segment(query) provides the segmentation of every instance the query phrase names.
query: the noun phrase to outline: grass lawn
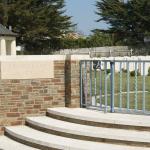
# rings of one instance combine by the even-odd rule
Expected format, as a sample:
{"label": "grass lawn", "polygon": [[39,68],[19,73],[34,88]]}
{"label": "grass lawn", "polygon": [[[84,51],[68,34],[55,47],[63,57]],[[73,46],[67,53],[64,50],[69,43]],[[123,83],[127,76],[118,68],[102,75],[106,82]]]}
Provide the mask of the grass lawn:
{"label": "grass lawn", "polygon": [[[132,78],[131,75],[129,79],[130,93],[129,108],[132,109],[136,108],[135,107],[135,88],[136,84],[134,75]],[[142,108],[142,101],[143,95],[142,91],[143,91],[142,85],[143,81],[143,76],[137,76],[137,92],[138,90],[137,99],[137,109],[141,110]],[[127,108],[127,73],[123,72],[122,73],[122,93],[122,106],[123,108]],[[120,73],[115,73],[115,107],[119,107],[120,105],[120,100],[119,102],[120,96]],[[149,110],[150,112],[150,76],[146,76],[145,79],[145,104],[146,110]],[[96,95],[99,96],[100,90],[100,78],[99,71],[97,71],[96,74],[96,85],[97,89],[96,91]],[[110,87],[111,89],[110,82],[110,78],[108,78],[107,83],[107,88],[108,98],[107,96],[108,102],[108,106],[110,103]],[[93,71],[92,76],[92,94],[94,97],[95,89],[94,91],[95,83],[95,74]],[[104,71],[102,71],[102,95],[104,95],[104,90],[105,86],[104,81]],[[90,91],[90,82],[88,79],[88,91]],[[104,105],[104,96],[102,96],[102,102]],[[99,101],[99,98],[96,100]]]}

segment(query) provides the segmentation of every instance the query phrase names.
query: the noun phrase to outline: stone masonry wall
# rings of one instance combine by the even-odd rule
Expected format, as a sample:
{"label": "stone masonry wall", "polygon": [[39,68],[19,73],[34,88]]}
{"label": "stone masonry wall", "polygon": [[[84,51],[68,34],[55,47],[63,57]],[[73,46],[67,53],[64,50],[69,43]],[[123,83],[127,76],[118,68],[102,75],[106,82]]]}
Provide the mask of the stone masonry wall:
{"label": "stone masonry wall", "polygon": [[0,80],[0,133],[3,133],[4,127],[4,126],[11,125],[15,125],[24,124],[25,117],[27,116],[44,115],[46,111],[47,108],[52,107],[64,107],[65,105],[65,77],[64,79],[65,71],[65,61],[55,61],[54,64],[54,78],[52,79],[43,79],[21,80]]}
{"label": "stone masonry wall", "polygon": [[3,134],[4,128],[5,126],[16,125],[20,125],[25,123],[25,118],[28,116],[32,116],[45,115],[46,111],[47,108],[54,107],[80,107],[80,58],[76,55],[72,60],[72,56],[69,55],[64,58],[66,59],[56,60],[54,58],[54,78],[38,79],[8,79],[0,79],[0,134]]}
{"label": "stone masonry wall", "polygon": [[78,60],[71,60],[71,56],[70,56],[68,57],[67,57],[65,65],[66,65],[65,76],[65,81],[66,87],[65,85],[66,89],[65,87],[66,104],[67,107],[80,107],[80,61]]}

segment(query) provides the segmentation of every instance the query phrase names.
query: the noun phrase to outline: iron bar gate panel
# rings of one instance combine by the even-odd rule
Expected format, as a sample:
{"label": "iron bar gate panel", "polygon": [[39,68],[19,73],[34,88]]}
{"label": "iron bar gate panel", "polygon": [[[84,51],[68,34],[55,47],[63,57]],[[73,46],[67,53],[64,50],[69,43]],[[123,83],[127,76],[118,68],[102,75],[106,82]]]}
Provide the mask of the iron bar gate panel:
{"label": "iron bar gate panel", "polygon": [[127,61],[119,60],[82,60],[80,63],[80,81],[81,107],[84,107],[94,109],[98,109],[105,112],[114,112],[129,113],[150,114],[150,61],[138,60],[125,60]]}

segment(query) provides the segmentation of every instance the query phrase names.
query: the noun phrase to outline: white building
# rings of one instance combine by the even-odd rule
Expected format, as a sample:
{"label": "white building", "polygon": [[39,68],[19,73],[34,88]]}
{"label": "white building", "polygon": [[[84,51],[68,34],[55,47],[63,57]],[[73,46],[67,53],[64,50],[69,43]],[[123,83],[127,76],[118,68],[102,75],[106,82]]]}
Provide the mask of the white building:
{"label": "white building", "polygon": [[1,24],[0,25],[0,55],[4,55],[2,56],[9,55],[16,55],[16,38],[17,34],[12,32],[13,31],[9,30]]}

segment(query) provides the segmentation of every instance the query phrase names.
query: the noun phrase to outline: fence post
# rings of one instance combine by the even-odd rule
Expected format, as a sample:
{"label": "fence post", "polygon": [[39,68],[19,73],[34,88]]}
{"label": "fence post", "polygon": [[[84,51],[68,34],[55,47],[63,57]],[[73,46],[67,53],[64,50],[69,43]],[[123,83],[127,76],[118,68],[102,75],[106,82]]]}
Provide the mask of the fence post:
{"label": "fence post", "polygon": [[111,82],[110,80],[111,86],[111,107],[110,112],[113,113],[114,111],[114,71],[115,67],[114,69],[115,65],[115,62],[113,61],[110,62],[111,76]]}
{"label": "fence post", "polygon": [[83,87],[82,74],[82,61],[80,61],[80,106],[82,109],[83,105]]}

